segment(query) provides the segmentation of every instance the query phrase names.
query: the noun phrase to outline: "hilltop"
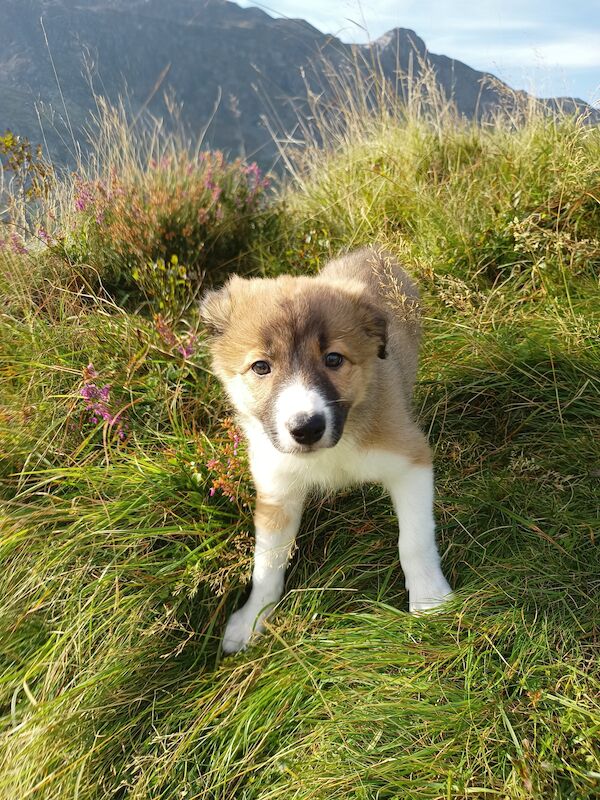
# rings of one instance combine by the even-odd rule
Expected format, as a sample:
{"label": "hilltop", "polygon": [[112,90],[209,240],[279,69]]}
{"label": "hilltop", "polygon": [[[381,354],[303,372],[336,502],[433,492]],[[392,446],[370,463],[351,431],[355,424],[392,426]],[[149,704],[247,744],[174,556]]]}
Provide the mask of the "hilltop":
{"label": "hilltop", "polygon": [[[8,128],[34,142],[41,142],[40,118],[47,151],[58,162],[74,162],[76,150],[73,139],[85,145],[85,126],[96,107],[95,95],[103,96],[113,105],[123,96],[133,119],[143,109],[153,115],[171,120],[173,107],[180,107],[179,120],[191,138],[232,155],[246,155],[269,167],[278,156],[274,138],[298,135],[298,114],[307,117],[307,94],[319,95],[323,104],[336,102],[328,77],[331,73],[356,79],[357,70],[367,83],[371,74],[381,72],[402,95],[407,83],[399,78],[400,72],[418,76],[425,65],[433,70],[440,88],[467,118],[482,118],[512,94],[505,84],[454,59],[429,52],[424,41],[413,31],[397,27],[369,45],[352,45],[319,31],[301,19],[275,19],[258,8],[243,8],[225,0],[43,0],[0,0],[0,110],[0,129]],[[550,101],[551,107],[559,103],[572,110],[587,108],[584,102],[566,98]],[[527,98],[522,91],[512,97]]]}

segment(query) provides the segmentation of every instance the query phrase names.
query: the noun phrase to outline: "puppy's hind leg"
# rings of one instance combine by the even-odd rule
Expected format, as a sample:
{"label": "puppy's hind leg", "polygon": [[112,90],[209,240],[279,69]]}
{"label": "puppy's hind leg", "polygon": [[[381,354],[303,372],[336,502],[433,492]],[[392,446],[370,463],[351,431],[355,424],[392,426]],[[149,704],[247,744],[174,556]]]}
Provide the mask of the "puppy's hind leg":
{"label": "puppy's hind leg", "polygon": [[293,547],[300,523],[304,498],[290,497],[275,501],[258,493],[255,514],[255,550],[251,592],[245,604],[231,616],[226,627],[223,642],[224,653],[233,653],[246,647],[253,634],[264,631],[264,622],[282,595],[287,564]]}
{"label": "puppy's hind leg", "polygon": [[405,576],[405,584],[409,594],[409,607],[411,612],[435,608],[451,596],[451,589],[440,568],[440,558],[435,539],[435,526],[433,514],[433,503],[434,487],[432,466],[411,463],[388,483],[388,486],[399,521],[399,553],[401,565]]}

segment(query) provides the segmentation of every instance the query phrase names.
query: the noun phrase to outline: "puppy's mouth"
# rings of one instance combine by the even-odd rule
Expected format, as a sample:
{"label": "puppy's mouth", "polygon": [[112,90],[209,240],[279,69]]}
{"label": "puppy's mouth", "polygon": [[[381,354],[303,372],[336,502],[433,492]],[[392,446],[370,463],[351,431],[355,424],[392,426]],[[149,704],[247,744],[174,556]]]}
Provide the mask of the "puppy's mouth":
{"label": "puppy's mouth", "polygon": [[331,449],[337,445],[342,434],[332,441],[324,442],[320,441],[316,443],[308,445],[297,443],[292,444],[294,445],[285,446],[280,442],[272,439],[273,444],[280,452],[288,454],[303,454],[307,455],[317,453],[321,451]]}

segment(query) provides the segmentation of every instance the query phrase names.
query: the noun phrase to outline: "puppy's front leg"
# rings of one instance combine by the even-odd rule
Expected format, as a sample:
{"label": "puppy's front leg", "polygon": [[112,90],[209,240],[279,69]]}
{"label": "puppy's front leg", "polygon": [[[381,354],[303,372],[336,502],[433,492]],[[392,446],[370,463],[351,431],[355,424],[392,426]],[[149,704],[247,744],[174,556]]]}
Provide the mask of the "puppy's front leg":
{"label": "puppy's front leg", "polygon": [[405,576],[405,584],[409,594],[409,609],[413,612],[436,607],[451,596],[451,589],[441,570],[440,559],[435,539],[435,526],[433,514],[433,468],[429,465],[415,465],[411,464],[389,483],[389,489],[399,521],[399,553],[401,565]]}
{"label": "puppy's front leg", "polygon": [[223,643],[223,652],[230,653],[243,649],[248,643],[253,633],[264,631],[264,622],[282,595],[286,568],[300,523],[304,498],[288,497],[276,500],[259,493],[257,497],[254,519],[255,525],[255,551],[251,593],[246,603],[231,616],[226,627]]}

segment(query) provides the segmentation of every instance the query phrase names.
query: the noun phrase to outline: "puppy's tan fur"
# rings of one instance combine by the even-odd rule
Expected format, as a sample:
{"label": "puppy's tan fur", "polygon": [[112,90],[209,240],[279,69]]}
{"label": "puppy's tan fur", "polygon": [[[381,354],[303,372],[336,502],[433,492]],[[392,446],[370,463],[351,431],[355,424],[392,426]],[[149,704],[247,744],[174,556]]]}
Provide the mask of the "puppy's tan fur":
{"label": "puppy's tan fur", "polygon": [[[430,448],[412,416],[411,401],[417,368],[420,331],[418,290],[405,272],[383,251],[371,247],[334,259],[315,277],[282,276],[274,279],[231,279],[223,289],[206,294],[201,313],[210,331],[214,370],[228,391],[248,438],[251,465],[257,489],[255,522],[257,533],[257,563],[252,598],[246,606],[231,619],[225,639],[225,650],[234,650],[245,645],[253,628],[261,629],[267,612],[257,604],[278,599],[282,576],[306,494],[311,489],[377,480],[389,487],[401,518],[406,515],[407,525],[428,528],[423,537],[428,557],[414,569],[412,579],[420,608],[437,605],[450,590],[442,576],[428,513],[410,511],[410,493],[423,493],[425,505],[431,505],[428,477],[431,473]],[[298,384],[325,398],[336,429],[313,447],[296,446],[282,430],[278,400],[288,386]],[[333,371],[325,364],[325,355],[333,352],[343,355],[343,364]],[[275,591],[258,590],[265,573],[277,584]],[[258,362],[268,362],[271,372],[259,377],[251,367]],[[258,563],[259,553],[269,553],[273,570]],[[281,557],[276,554],[275,539],[281,540]],[[419,530],[406,537],[418,541]]]}

